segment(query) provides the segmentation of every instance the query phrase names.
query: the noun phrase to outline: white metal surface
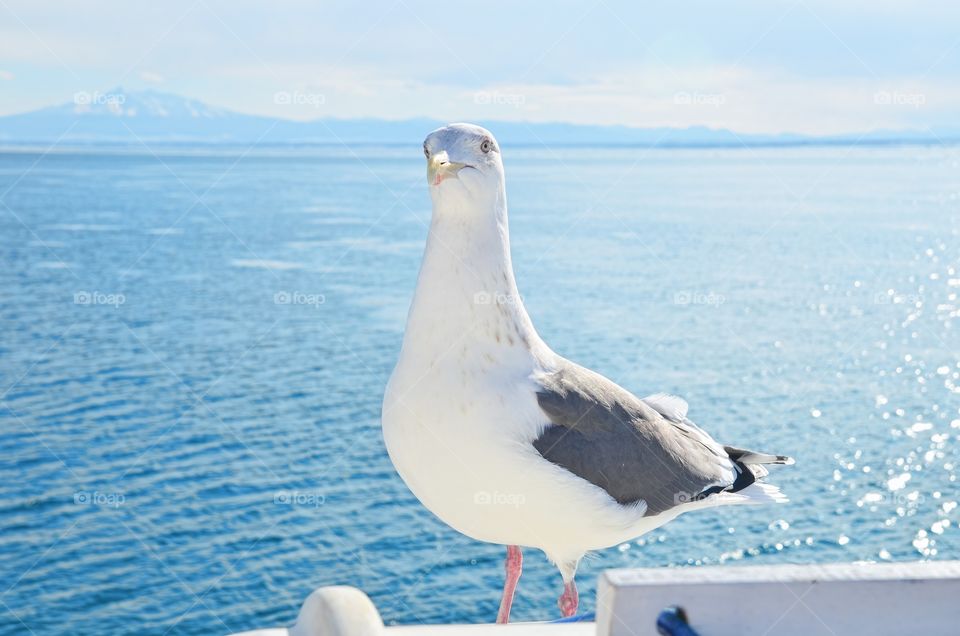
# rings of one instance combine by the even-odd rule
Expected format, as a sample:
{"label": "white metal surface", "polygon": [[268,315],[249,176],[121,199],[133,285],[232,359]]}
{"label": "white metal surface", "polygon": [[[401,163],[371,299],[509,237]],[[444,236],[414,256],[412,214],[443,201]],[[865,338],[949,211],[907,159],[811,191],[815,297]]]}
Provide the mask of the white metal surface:
{"label": "white metal surface", "polygon": [[610,570],[601,575],[597,605],[597,634],[604,636],[643,636],[656,633],[655,624],[658,615],[666,606],[679,605],[685,609],[691,624],[703,636],[744,636],[769,634],[779,636],[906,636],[960,635],[960,562],[948,562],[715,567]]}

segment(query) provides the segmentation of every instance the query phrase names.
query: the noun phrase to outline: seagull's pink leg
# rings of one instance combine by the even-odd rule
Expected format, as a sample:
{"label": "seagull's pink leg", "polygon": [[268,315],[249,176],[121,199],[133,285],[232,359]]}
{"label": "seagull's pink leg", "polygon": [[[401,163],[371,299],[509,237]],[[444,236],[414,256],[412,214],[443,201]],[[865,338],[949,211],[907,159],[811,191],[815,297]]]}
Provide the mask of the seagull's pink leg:
{"label": "seagull's pink leg", "polygon": [[496,621],[498,623],[504,624],[508,623],[513,600],[515,592],[522,570],[522,556],[521,549],[517,546],[508,546],[505,563],[506,575],[502,598]]}
{"label": "seagull's pink leg", "polygon": [[558,601],[558,605],[561,611],[563,617],[569,617],[576,614],[578,606],[578,593],[575,583],[572,579],[570,582],[566,582],[564,586],[564,591]]}

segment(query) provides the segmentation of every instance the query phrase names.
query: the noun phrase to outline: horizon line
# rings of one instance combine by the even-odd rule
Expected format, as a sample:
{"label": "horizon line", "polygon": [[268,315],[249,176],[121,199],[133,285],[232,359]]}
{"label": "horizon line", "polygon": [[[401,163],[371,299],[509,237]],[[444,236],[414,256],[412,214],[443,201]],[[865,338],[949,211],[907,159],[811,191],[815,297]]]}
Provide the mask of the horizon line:
{"label": "horizon line", "polygon": [[[828,145],[832,143],[849,142],[851,137],[858,137],[857,145],[907,144],[938,145],[952,145],[960,139],[952,136],[945,140],[928,126],[924,128],[878,128],[823,134],[805,133],[786,130],[775,132],[742,132],[726,127],[718,127],[703,123],[684,126],[641,126],[623,123],[583,123],[563,120],[535,121],[526,119],[483,118],[475,119],[482,122],[536,127],[563,126],[578,129],[624,130],[634,132],[667,131],[701,131],[713,133],[726,133],[750,139],[749,143],[697,142],[674,144],[679,147],[722,147],[742,145],[780,145],[784,146],[807,145]],[[125,89],[121,84],[110,89],[74,92],[72,100],[51,104],[30,110],[0,115],[0,121],[8,118],[28,116],[59,108],[89,104],[92,96],[102,97],[107,100],[121,95],[154,94],[191,102],[222,111],[226,114],[297,125],[307,125],[329,122],[357,123],[366,121],[390,124],[401,124],[422,121],[443,125],[450,122],[427,115],[421,115],[395,119],[386,117],[366,116],[361,117],[321,116],[310,119],[298,119],[242,111],[181,94],[150,87],[138,89]],[[638,142],[613,143],[607,142],[570,142],[573,146],[650,147],[669,147],[670,144],[645,144]],[[35,143],[28,139],[5,139],[0,136],[0,144],[10,141],[21,143]],[[117,117],[108,113],[90,113],[86,116]],[[280,142],[286,145],[300,143],[326,143],[305,141]],[[227,141],[203,143],[231,143]],[[111,140],[95,140],[99,143]],[[83,142],[74,138],[73,142]],[[84,103],[83,96],[89,99]],[[794,139],[776,139],[785,137]]]}

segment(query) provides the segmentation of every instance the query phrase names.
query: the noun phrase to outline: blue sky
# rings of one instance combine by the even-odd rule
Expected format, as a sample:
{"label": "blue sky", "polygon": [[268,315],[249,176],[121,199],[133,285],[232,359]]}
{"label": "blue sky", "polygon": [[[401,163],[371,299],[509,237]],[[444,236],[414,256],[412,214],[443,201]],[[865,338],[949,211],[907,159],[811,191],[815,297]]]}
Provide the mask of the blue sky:
{"label": "blue sky", "polygon": [[237,111],[298,119],[368,116],[395,119],[424,116],[442,120],[496,119],[632,125],[641,127],[707,125],[749,132],[799,132],[821,134],[890,128],[955,127],[960,105],[960,4],[942,2],[875,0],[650,3],[602,1],[444,3],[404,0],[377,2],[230,2],[223,0],[171,0],[164,2],[45,2],[0,0],[0,115],[71,101],[76,92],[147,87],[182,94]]}

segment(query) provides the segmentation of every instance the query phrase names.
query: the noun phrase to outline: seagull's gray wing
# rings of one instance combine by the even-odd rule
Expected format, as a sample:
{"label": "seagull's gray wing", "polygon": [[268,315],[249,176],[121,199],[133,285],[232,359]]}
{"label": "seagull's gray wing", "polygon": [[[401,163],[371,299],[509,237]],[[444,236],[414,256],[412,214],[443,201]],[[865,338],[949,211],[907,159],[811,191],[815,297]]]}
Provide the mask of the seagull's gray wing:
{"label": "seagull's gray wing", "polygon": [[642,400],[603,376],[564,359],[556,369],[538,377],[537,400],[549,423],[533,444],[543,457],[603,489],[620,504],[628,505],[643,500],[647,506],[647,515],[654,515],[680,504],[724,490],[736,491],[748,486],[757,476],[730,451],[747,452],[722,446],[686,418],[686,403],[676,397],[659,394]]}

